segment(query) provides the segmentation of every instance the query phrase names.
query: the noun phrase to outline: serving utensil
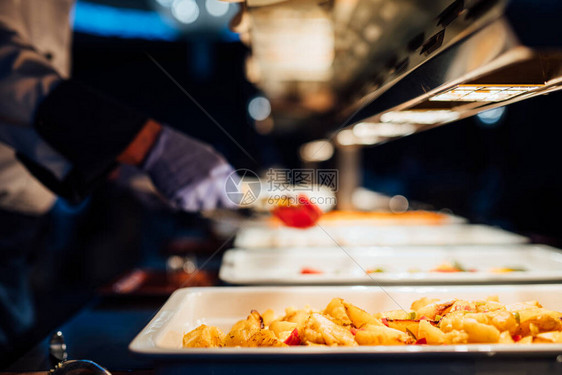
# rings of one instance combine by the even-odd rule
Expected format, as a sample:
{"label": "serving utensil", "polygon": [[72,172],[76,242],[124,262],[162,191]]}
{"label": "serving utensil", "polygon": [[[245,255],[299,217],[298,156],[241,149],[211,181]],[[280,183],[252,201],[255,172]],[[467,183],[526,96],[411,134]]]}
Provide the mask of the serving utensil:
{"label": "serving utensil", "polygon": [[94,362],[89,360],[67,360],[68,356],[66,350],[66,344],[61,331],[57,331],[51,338],[49,344],[49,358],[53,367],[49,372],[50,375],[111,375],[111,373],[106,369]]}

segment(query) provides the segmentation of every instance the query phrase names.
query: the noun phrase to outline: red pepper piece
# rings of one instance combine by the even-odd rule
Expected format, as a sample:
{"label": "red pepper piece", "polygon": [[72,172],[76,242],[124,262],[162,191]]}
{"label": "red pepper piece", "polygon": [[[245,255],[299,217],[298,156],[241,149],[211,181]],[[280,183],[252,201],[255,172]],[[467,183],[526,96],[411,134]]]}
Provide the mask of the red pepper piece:
{"label": "red pepper piece", "polygon": [[291,333],[289,337],[284,341],[284,343],[290,346],[296,346],[301,345],[301,341],[299,335],[298,330],[296,327]]}
{"label": "red pepper piece", "polygon": [[521,340],[522,339],[522,335],[513,335],[512,338],[515,341],[513,342],[517,342]]}
{"label": "red pepper piece", "polygon": [[323,271],[308,267],[305,267],[301,269],[300,273],[303,274],[323,274]]}
{"label": "red pepper piece", "polygon": [[387,318],[381,318],[381,322],[386,326],[389,327],[389,326]]}
{"label": "red pepper piece", "polygon": [[427,344],[427,342],[426,338],[422,338],[418,339],[415,343],[415,345],[423,345]]}
{"label": "red pepper piece", "polygon": [[281,220],[286,226],[297,228],[308,228],[314,226],[321,216],[322,212],[315,204],[311,203],[307,196],[302,194],[298,196],[296,205],[282,206],[277,206],[272,210],[272,214]]}

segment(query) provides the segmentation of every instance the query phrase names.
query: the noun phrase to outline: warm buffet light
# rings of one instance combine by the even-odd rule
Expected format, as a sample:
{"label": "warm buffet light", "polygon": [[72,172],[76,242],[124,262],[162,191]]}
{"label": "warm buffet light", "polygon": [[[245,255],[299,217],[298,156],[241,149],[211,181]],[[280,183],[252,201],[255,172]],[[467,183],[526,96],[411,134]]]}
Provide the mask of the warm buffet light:
{"label": "warm buffet light", "polygon": [[507,100],[519,95],[532,91],[533,91],[545,85],[458,85],[447,91],[430,98],[430,101],[450,101],[473,102],[497,102]]}
{"label": "warm buffet light", "polygon": [[354,130],[350,129],[346,129],[339,132],[336,138],[337,143],[342,146],[363,145],[372,145],[380,142],[384,140],[384,139],[376,135],[359,137],[355,134]]}
{"label": "warm buffet light", "polygon": [[327,140],[319,140],[306,143],[300,147],[300,156],[303,161],[312,162],[318,162],[325,161],[329,159],[333,156],[334,152],[334,148],[332,144]]}
{"label": "warm buffet light", "polygon": [[343,146],[349,146],[357,144],[357,139],[353,133],[354,132],[350,129],[347,129],[340,131],[337,135],[336,139],[339,144]]}
{"label": "warm buffet light", "polygon": [[278,14],[273,10],[263,19],[255,19],[252,28],[252,46],[253,54],[260,64],[260,68],[276,81],[288,81],[292,80],[311,81],[325,81],[331,77],[331,69],[334,57],[334,33],[331,21],[326,15],[322,14],[311,15],[310,17],[294,18],[293,13],[279,10]]}
{"label": "warm buffet light", "polygon": [[381,117],[381,121],[387,123],[412,124],[433,124],[449,122],[457,120],[460,116],[458,112],[450,110],[408,110],[406,111],[396,111],[384,113]]}
{"label": "warm buffet light", "polygon": [[356,124],[353,128],[353,132],[356,137],[361,138],[372,138],[385,137],[389,138],[403,136],[411,134],[416,131],[416,126],[408,123],[371,123],[364,122]]}

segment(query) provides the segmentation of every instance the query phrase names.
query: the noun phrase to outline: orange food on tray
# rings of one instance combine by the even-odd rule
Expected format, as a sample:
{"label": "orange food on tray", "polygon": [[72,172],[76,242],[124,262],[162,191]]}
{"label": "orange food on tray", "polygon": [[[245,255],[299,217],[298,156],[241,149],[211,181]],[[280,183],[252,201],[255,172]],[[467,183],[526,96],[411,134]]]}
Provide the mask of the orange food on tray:
{"label": "orange food on tray", "polygon": [[445,214],[427,211],[410,211],[399,213],[380,211],[365,212],[359,211],[330,211],[332,212],[325,213],[320,220],[320,223],[324,223],[328,224],[332,222],[339,222],[344,225],[346,221],[354,222],[369,221],[393,224],[413,224],[438,225],[446,223],[450,218]]}
{"label": "orange food on tray", "polygon": [[218,327],[203,325],[183,334],[183,348],[254,347],[329,346],[388,345],[441,345],[483,343],[496,344],[562,343],[562,313],[543,308],[537,300],[511,304],[501,304],[496,297],[472,301],[460,299],[442,300],[424,297],[413,302],[409,310],[395,310],[383,312],[368,312],[340,298],[335,298],[322,310],[314,310],[309,307],[298,309],[291,307],[286,308],[284,314],[277,315],[270,308],[262,313],[252,309],[248,317],[235,323],[225,335]]}
{"label": "orange food on tray", "polygon": [[[330,226],[335,225],[413,225],[441,225],[451,223],[451,217],[442,213],[427,211],[410,211],[399,213],[380,211],[372,211],[368,212],[360,211],[336,211],[325,212],[321,215],[314,215],[314,219],[309,226],[313,226],[317,222],[321,225],[326,225]],[[278,216],[274,211],[274,215],[269,220],[268,224],[273,227],[279,226],[280,224],[295,227],[300,227],[297,225],[292,225]]]}

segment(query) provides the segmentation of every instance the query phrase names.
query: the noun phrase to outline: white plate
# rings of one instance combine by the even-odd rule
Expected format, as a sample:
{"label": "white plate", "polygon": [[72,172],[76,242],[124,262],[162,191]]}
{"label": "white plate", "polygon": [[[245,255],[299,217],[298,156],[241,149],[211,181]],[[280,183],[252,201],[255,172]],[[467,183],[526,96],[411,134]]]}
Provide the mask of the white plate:
{"label": "white plate", "polygon": [[562,285],[487,286],[409,287],[389,287],[385,288],[364,286],[344,287],[235,287],[187,288],[176,291],[147,326],[143,329],[131,343],[129,348],[133,353],[161,361],[176,360],[212,360],[239,358],[250,360],[266,356],[296,357],[338,355],[357,355],[436,354],[452,353],[461,355],[482,353],[495,354],[499,353],[510,354],[551,354],[562,353],[562,344],[531,344],[527,345],[487,344],[448,345],[442,346],[369,346],[347,347],[300,347],[278,348],[181,348],[183,334],[202,324],[214,325],[227,332],[236,321],[246,318],[252,308],[261,311],[271,308],[278,314],[282,314],[285,308],[291,306],[301,308],[307,305],[315,309],[323,309],[333,297],[340,297],[370,312],[393,310],[402,307],[407,310],[413,301],[421,297],[481,299],[496,294],[504,304],[532,300],[537,300],[546,308],[562,311]]}
{"label": "white plate", "polygon": [[322,247],[349,246],[392,246],[415,245],[463,245],[486,244],[515,244],[528,242],[527,238],[498,228],[482,225],[464,225],[429,226],[365,226],[349,227],[317,226],[306,230],[282,227],[278,228],[251,227],[241,228],[235,240],[235,247],[242,248],[274,248],[297,247]]}
{"label": "white plate", "polygon": [[[335,248],[316,249],[304,248],[272,249],[265,251],[250,249],[230,249],[224,254],[219,275],[220,279],[232,284],[261,285],[283,284],[288,285],[343,284],[399,284],[403,285],[425,283],[475,283],[541,282],[562,280],[562,251],[548,246],[535,245],[487,246],[428,247],[395,247]],[[441,273],[428,271],[445,262],[458,262],[463,268],[476,270],[476,272]],[[502,267],[524,268],[525,272],[493,273],[490,269]],[[301,274],[303,268],[311,268],[323,272],[320,274]],[[366,274],[366,271],[382,268],[385,272]]]}

